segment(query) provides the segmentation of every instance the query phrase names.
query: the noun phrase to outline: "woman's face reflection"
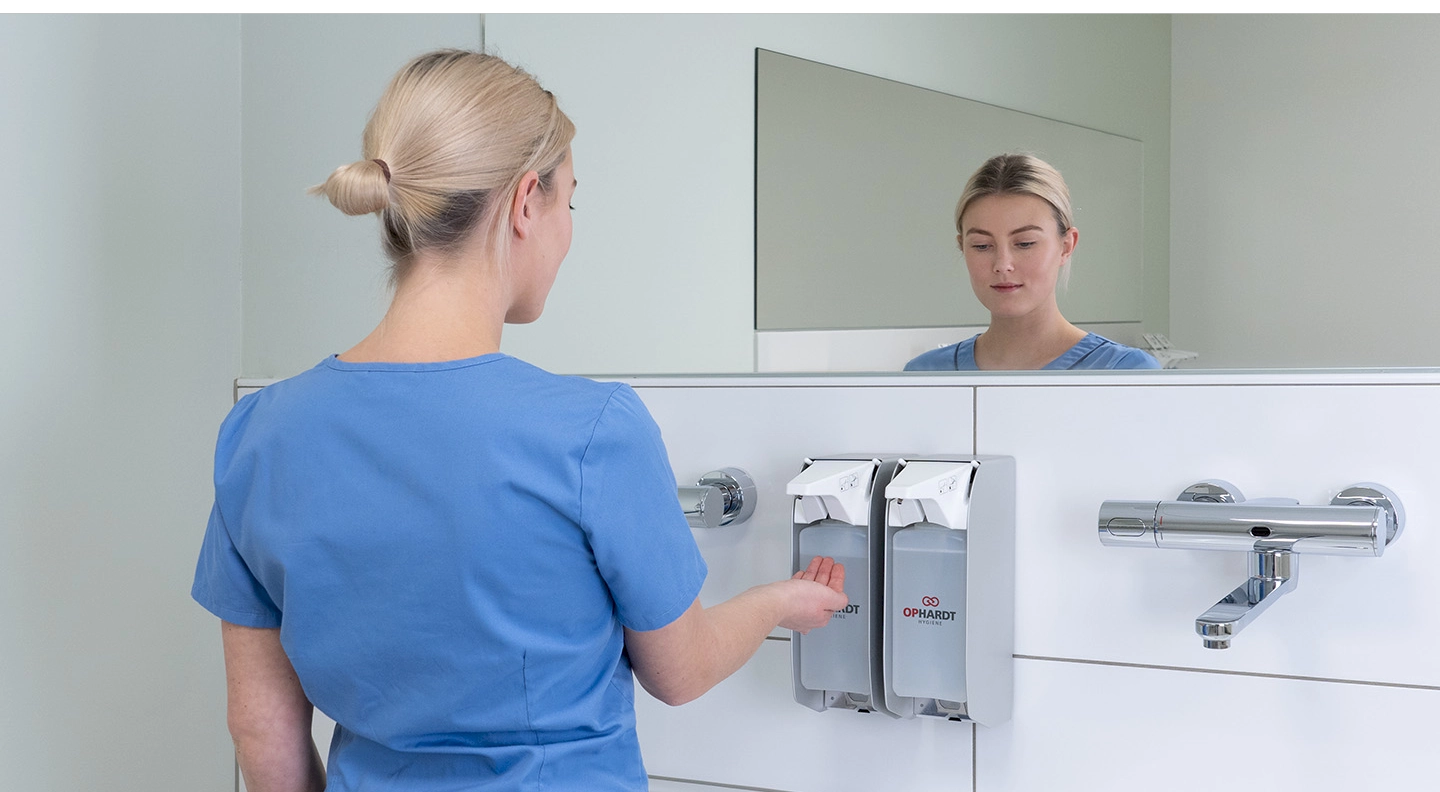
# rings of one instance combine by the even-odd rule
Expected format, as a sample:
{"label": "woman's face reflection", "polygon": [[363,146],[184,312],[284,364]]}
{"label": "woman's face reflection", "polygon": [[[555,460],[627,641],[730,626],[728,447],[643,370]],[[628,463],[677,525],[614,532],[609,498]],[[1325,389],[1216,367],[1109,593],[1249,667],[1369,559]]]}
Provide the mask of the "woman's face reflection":
{"label": "woman's face reflection", "polygon": [[1054,304],[1056,286],[1062,267],[1067,266],[1078,238],[1078,232],[1073,227],[1061,235],[1050,203],[1038,197],[1026,194],[996,194],[977,199],[966,208],[962,221],[962,232],[958,237],[975,295],[994,318],[1017,318]]}

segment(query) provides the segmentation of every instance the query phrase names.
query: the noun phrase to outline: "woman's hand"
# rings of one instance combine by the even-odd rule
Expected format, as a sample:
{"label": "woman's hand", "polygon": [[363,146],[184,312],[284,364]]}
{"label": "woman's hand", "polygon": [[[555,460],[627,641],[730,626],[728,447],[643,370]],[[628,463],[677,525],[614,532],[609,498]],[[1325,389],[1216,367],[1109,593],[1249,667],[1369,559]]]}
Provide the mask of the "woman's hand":
{"label": "woman's hand", "polygon": [[843,565],[835,562],[832,557],[813,557],[806,569],[798,571],[793,575],[791,579],[814,581],[830,587],[840,593],[844,593],[843,586],[845,575],[845,569]]}
{"label": "woman's hand", "polygon": [[803,634],[828,624],[834,612],[843,608],[849,603],[844,591],[845,567],[829,557],[814,557],[804,570],[795,573],[791,580],[780,582],[772,585],[783,588],[787,608],[779,623],[780,627],[794,630]]}

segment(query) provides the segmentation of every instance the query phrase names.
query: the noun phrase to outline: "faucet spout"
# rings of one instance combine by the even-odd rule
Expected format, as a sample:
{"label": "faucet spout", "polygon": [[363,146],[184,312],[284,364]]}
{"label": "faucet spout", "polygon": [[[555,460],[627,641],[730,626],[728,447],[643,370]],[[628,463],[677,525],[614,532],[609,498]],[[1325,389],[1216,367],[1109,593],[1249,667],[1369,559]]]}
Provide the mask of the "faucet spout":
{"label": "faucet spout", "polygon": [[1291,550],[1257,549],[1249,553],[1250,578],[1196,619],[1196,631],[1203,638],[1206,649],[1228,649],[1233,637],[1278,599],[1298,586],[1298,561]]}

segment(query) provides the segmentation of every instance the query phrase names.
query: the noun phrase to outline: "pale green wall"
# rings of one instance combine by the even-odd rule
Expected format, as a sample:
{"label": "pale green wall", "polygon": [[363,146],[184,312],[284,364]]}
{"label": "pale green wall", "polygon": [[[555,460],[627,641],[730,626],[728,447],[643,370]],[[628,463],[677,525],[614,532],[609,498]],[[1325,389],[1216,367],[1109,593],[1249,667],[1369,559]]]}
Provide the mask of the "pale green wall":
{"label": "pale green wall", "polygon": [[220,792],[231,776],[218,622],[189,600],[189,587],[212,496],[209,467],[217,425],[231,404],[230,381],[240,364],[239,17],[8,16],[0,16],[0,223],[5,284],[0,297],[0,585],[0,789],[33,791]]}
{"label": "pale green wall", "polygon": [[361,158],[361,135],[368,116],[393,73],[413,56],[438,47],[479,48],[482,27],[479,15],[245,15],[242,22],[244,195],[244,363],[239,375],[269,377],[289,376],[312,366],[327,355],[347,349],[372,329],[388,305],[387,262],[381,250],[378,221],[373,217],[346,217],[322,198],[305,195],[306,188],[324,181],[333,169]]}

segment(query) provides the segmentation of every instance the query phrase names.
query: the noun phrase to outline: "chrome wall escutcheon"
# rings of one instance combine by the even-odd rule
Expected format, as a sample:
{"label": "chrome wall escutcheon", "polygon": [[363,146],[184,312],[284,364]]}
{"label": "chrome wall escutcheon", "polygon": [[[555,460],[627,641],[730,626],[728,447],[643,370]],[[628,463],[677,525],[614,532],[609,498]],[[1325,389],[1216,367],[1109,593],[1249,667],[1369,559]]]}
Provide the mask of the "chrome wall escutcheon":
{"label": "chrome wall escutcheon", "polygon": [[693,528],[708,529],[745,522],[755,511],[756,491],[753,479],[743,470],[731,466],[705,473],[692,487],[678,487],[677,493],[688,523]]}
{"label": "chrome wall escutcheon", "polygon": [[1384,509],[1390,517],[1390,526],[1387,534],[1386,545],[1393,544],[1403,531],[1405,520],[1403,505],[1393,491],[1383,485],[1371,482],[1360,482],[1344,489],[1332,499],[1331,505],[1366,506],[1378,506]]}
{"label": "chrome wall escutcheon", "polygon": [[1227,481],[1219,479],[1209,479],[1189,486],[1177,497],[1177,501],[1217,503],[1230,503],[1243,502],[1245,498],[1238,488]]}

